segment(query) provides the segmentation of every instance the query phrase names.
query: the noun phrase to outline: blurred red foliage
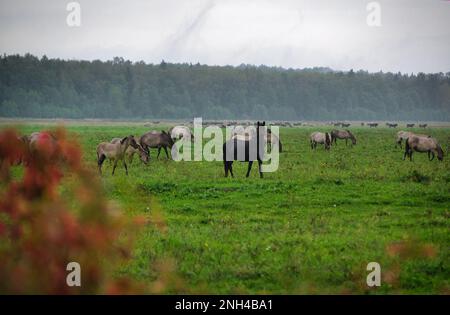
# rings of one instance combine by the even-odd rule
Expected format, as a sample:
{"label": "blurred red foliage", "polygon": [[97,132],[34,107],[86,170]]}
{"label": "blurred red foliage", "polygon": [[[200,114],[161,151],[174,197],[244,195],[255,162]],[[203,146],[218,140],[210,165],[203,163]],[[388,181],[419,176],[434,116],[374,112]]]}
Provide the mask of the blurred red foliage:
{"label": "blurred red foliage", "polygon": [[[132,222],[110,207],[102,191],[102,187],[94,173],[83,164],[81,158],[81,149],[77,143],[69,138],[63,129],[58,129],[53,132],[42,132],[32,148],[12,129],[0,131],[0,293],[15,294],[60,294],[141,293],[144,287],[129,279],[114,277],[113,270],[124,258],[129,257],[137,220]],[[67,264],[73,261],[81,265],[81,287],[70,287],[66,284]],[[22,161],[24,169],[23,177],[12,176],[12,166]]]}

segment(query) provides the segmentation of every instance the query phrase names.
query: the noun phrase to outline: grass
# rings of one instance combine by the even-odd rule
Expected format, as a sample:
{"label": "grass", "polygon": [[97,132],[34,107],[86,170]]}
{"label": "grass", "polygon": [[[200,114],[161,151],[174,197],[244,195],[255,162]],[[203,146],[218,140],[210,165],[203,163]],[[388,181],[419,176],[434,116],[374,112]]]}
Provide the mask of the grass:
{"label": "grass", "polygon": [[[156,213],[161,214],[166,226],[165,231],[150,223],[141,231],[131,261],[116,272],[150,283],[158,279],[162,263],[172,261],[169,272],[178,282],[168,292],[209,293],[424,293],[448,294],[450,290],[449,245],[450,167],[449,156],[444,156],[444,162],[428,161],[426,154],[415,154],[412,162],[402,160],[403,150],[394,147],[395,129],[352,128],[359,144],[346,146],[342,140],[327,153],[320,145],[316,151],[310,150],[308,138],[310,132],[324,128],[281,128],[283,147],[279,170],[259,179],[255,165],[249,178],[245,179],[246,163],[234,163],[234,179],[223,177],[223,167],[221,162],[176,162],[166,160],[163,152],[158,161],[153,150],[150,165],[144,166],[136,157],[126,178],[123,168],[118,167],[115,177],[111,176],[111,167],[105,162],[103,180],[106,193],[130,216],[142,214],[152,217]],[[84,160],[95,168],[95,146],[114,137],[144,133],[149,128],[123,125],[93,126],[69,125],[69,131],[77,134],[85,152]],[[367,264],[373,261],[380,263],[382,270],[382,286],[375,289],[366,287]],[[437,128],[426,130],[438,139],[447,155],[450,129]],[[42,125],[22,124],[19,129],[27,133],[46,128]]]}

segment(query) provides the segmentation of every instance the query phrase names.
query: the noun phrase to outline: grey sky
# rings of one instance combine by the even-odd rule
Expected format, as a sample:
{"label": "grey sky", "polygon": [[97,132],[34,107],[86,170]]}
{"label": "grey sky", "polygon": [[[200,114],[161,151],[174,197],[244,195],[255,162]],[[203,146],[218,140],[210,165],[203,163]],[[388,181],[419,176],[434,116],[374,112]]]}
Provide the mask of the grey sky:
{"label": "grey sky", "polygon": [[189,0],[79,0],[81,7],[81,27],[69,27],[66,23],[66,4],[72,1],[60,0],[0,0],[0,53],[29,53],[40,56],[44,55],[68,59],[110,59],[117,55],[135,61],[141,60],[158,64],[162,59],[172,62],[187,62],[217,65],[262,64],[298,68],[322,66],[340,70],[363,69],[375,72],[380,70],[398,72],[450,72],[450,1],[438,0],[393,0],[377,1],[381,6],[381,27],[369,27],[366,22],[368,12],[365,6],[372,1],[356,0]]}

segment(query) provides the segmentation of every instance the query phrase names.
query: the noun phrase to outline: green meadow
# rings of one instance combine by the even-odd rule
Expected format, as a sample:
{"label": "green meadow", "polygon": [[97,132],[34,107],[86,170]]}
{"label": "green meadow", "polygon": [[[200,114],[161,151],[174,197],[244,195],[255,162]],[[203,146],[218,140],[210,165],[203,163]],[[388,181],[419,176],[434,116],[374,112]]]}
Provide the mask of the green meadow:
{"label": "green meadow", "polygon": [[[347,145],[342,140],[327,153],[320,144],[315,152],[310,148],[309,134],[314,131],[330,131],[331,127],[303,127],[299,128],[281,128],[280,133],[283,146],[278,171],[265,174],[263,179],[259,179],[256,162],[249,178],[245,178],[247,163],[234,162],[234,178],[224,178],[223,164],[219,162],[178,162],[167,160],[163,151],[157,161],[156,150],[151,150],[151,162],[144,166],[135,155],[127,177],[121,164],[111,176],[112,167],[105,161],[102,180],[107,196],[129,216],[144,215],[151,222],[140,230],[131,259],[115,272],[127,276],[152,284],[163,276],[167,285],[166,293],[213,293],[326,294],[330,293],[355,294],[430,294],[450,294],[450,159],[448,155],[450,128],[438,128],[415,131],[433,135],[439,140],[445,152],[444,161],[429,161],[426,154],[414,153],[412,162],[402,160],[403,150],[395,146],[395,134],[399,129],[375,128],[350,128],[357,139],[357,145]],[[138,135],[155,128],[135,124],[99,125],[68,124],[67,129],[77,136],[84,150],[84,160],[96,169],[96,144],[129,134]],[[369,288],[366,284],[368,262],[378,262],[381,266],[381,287]],[[19,125],[20,132],[29,133],[53,126],[32,124]]]}

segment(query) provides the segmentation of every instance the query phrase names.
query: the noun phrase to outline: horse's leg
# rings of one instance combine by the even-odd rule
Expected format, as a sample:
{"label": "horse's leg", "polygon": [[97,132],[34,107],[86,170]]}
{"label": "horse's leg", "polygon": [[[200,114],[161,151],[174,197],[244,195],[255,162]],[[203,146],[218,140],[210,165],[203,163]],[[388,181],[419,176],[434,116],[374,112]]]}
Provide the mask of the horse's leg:
{"label": "horse's leg", "polygon": [[133,159],[135,152],[132,152],[129,157],[129,164],[131,165],[133,161]]}
{"label": "horse's leg", "polygon": [[127,165],[124,157],[123,161],[123,165],[126,171],[126,175],[128,176],[128,172]]}
{"label": "horse's leg", "polygon": [[313,149],[313,141],[310,141],[311,149]]}
{"label": "horse's leg", "polygon": [[413,152],[414,151],[410,150],[409,155],[410,161],[412,161],[412,158]]}
{"label": "horse's leg", "polygon": [[228,177],[228,162],[226,161],[224,161],[224,167],[225,177]]}
{"label": "horse's leg", "polygon": [[346,140],[346,147],[348,144],[348,139],[346,137],[345,142]]}
{"label": "horse's leg", "polygon": [[166,146],[162,147],[164,148],[166,155],[167,159],[169,159],[168,150],[167,152],[167,147]]}
{"label": "horse's leg", "polygon": [[232,178],[234,178],[233,170],[232,169],[233,161],[230,161],[229,164],[229,170]]}
{"label": "horse's leg", "polygon": [[157,159],[159,159],[160,151],[161,151],[161,147],[158,147],[158,150]]}
{"label": "horse's leg", "polygon": [[113,170],[112,171],[112,175],[114,175],[116,167],[117,167],[117,164],[118,160],[116,160],[118,159],[114,160]]}
{"label": "horse's leg", "polygon": [[433,151],[428,151],[430,152],[432,157],[430,157],[432,158],[428,160],[432,161],[434,159],[435,155]]}
{"label": "horse's leg", "polygon": [[258,168],[260,176],[260,178],[263,178],[262,167],[262,161],[260,160],[258,160]]}
{"label": "horse's leg", "polygon": [[105,159],[106,158],[105,155],[102,154],[99,158],[98,161],[98,169],[101,176],[102,174],[102,166]]}
{"label": "horse's leg", "polygon": [[247,172],[246,177],[249,177],[250,172],[252,167],[253,161],[249,161],[248,164],[248,168]]}

